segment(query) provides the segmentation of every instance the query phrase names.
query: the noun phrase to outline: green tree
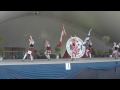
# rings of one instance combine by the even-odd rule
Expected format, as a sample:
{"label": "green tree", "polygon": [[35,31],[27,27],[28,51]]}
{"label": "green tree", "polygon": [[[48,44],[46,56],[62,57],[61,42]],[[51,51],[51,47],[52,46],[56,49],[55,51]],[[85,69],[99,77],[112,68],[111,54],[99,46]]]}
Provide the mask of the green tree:
{"label": "green tree", "polygon": [[0,35],[0,45],[2,43],[3,39],[2,35],[1,37]]}
{"label": "green tree", "polygon": [[[0,56],[2,56],[2,52],[4,51],[4,48],[0,48]],[[3,39],[3,38],[0,34],[0,45],[2,43]]]}
{"label": "green tree", "polygon": [[0,56],[2,56],[2,52],[4,51],[4,48],[0,48]]}
{"label": "green tree", "polygon": [[55,51],[56,55],[59,55],[61,50],[59,46],[57,45],[56,44]]}
{"label": "green tree", "polygon": [[[106,51],[106,46],[110,46],[111,41],[110,43],[111,39],[109,36],[103,36],[102,40],[103,40],[105,44],[104,49],[104,54]],[[109,51],[107,51],[108,53],[109,55]]]}

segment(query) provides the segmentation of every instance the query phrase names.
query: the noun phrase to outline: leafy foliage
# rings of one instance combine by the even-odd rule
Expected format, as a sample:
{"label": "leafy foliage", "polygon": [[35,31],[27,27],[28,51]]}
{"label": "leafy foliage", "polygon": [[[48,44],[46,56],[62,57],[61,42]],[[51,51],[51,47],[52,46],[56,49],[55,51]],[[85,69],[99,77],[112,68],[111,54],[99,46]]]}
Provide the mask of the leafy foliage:
{"label": "leafy foliage", "polygon": [[55,52],[56,54],[60,54],[60,52],[61,50],[59,46],[57,45],[55,48]]}
{"label": "leafy foliage", "polygon": [[0,44],[3,40],[2,36],[1,35],[0,38]]}
{"label": "leafy foliage", "polygon": [[108,36],[103,36],[102,40],[104,41],[106,45],[109,45],[110,43],[111,38]]}

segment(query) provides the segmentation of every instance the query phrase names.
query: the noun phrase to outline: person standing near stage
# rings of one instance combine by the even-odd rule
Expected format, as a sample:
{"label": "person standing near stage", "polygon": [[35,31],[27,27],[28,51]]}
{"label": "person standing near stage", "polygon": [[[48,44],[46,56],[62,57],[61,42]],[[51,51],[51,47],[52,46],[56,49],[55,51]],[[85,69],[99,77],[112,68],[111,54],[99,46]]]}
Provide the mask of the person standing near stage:
{"label": "person standing near stage", "polygon": [[45,56],[46,56],[49,61],[50,59],[51,49],[50,44],[46,39],[45,44]]}
{"label": "person standing near stage", "polygon": [[29,49],[28,50],[25,54],[23,58],[23,60],[28,56],[26,55],[30,55],[31,62],[32,60],[33,62],[34,54],[34,41],[31,35],[30,34],[29,41]]}
{"label": "person standing near stage", "polygon": [[92,44],[91,40],[87,40],[88,48],[86,51],[86,55],[88,58],[88,55],[91,60],[92,52]]}

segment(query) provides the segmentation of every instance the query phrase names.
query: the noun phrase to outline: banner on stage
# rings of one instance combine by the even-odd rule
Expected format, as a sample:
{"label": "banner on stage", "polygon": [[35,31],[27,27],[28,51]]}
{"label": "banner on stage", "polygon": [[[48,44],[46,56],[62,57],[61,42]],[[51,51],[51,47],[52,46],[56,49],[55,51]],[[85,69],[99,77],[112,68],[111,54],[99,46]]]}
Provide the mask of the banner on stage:
{"label": "banner on stage", "polygon": [[71,64],[70,63],[66,63],[65,66],[66,70],[71,70]]}
{"label": "banner on stage", "polygon": [[[75,58],[81,58],[85,53],[86,48],[85,47],[83,44],[83,40],[78,37],[72,37],[70,38],[69,38],[66,44],[66,49],[69,55],[72,57],[73,50],[74,50],[75,56]],[[72,43],[73,45],[72,41],[74,38],[75,42],[75,48],[73,48]]]}

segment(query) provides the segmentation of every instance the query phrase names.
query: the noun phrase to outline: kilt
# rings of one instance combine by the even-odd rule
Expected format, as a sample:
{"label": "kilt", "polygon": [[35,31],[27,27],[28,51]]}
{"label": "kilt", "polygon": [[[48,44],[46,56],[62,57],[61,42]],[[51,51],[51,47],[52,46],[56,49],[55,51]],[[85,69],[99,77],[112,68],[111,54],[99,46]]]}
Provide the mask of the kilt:
{"label": "kilt", "polygon": [[47,55],[51,54],[51,50],[47,50],[46,53]]}
{"label": "kilt", "polygon": [[118,51],[119,50],[114,50],[112,54],[115,55]]}
{"label": "kilt", "polygon": [[29,48],[28,50],[28,54],[30,54],[34,55],[34,48]]}
{"label": "kilt", "polygon": [[91,54],[92,52],[92,48],[87,49],[90,50],[87,52]]}

